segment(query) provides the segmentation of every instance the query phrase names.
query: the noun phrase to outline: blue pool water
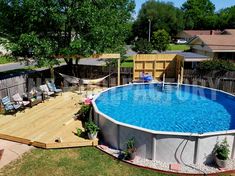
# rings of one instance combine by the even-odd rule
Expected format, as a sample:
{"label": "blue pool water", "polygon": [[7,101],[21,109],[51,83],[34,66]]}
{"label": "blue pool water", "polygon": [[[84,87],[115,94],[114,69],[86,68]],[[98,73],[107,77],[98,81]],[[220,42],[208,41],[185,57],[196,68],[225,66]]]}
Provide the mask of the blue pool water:
{"label": "blue pool water", "polygon": [[136,85],[130,85],[111,89],[101,94],[95,101],[97,107],[101,112],[118,121],[124,123],[148,129],[160,131],[182,132],[199,133],[211,132],[235,129],[235,98],[222,92],[197,87],[182,85],[177,90],[176,86],[168,85],[163,90],[161,85],[157,84],[138,84]]}

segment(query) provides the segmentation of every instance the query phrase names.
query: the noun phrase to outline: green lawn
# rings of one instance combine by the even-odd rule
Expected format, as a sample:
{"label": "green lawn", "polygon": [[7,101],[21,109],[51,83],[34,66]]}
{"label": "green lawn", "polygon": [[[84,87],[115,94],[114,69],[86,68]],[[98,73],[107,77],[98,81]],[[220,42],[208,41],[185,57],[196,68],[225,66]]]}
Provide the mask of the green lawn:
{"label": "green lawn", "polygon": [[72,149],[64,149],[50,150],[36,149],[26,154],[20,159],[6,166],[0,170],[0,175],[3,176],[76,176],[138,176],[162,176],[165,174],[160,174],[156,172],[148,170],[137,168],[114,159],[95,148],[89,147],[82,147],[84,148]]}
{"label": "green lawn", "polygon": [[7,56],[0,56],[0,64],[2,64],[11,63],[16,61],[13,57]]}
{"label": "green lawn", "polygon": [[128,68],[133,68],[133,58],[131,56],[126,59],[125,60],[125,61],[121,63],[121,67]]}
{"label": "green lawn", "polygon": [[169,50],[182,50],[182,51],[190,49],[191,48],[187,45],[183,44],[170,44],[168,48],[166,49]]}

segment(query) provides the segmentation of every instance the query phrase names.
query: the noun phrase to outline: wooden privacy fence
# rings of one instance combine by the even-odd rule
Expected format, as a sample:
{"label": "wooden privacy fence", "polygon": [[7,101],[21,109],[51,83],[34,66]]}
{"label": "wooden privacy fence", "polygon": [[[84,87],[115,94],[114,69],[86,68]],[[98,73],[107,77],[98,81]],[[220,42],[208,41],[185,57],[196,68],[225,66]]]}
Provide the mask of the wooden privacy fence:
{"label": "wooden privacy fence", "polygon": [[162,80],[164,73],[166,78],[173,78],[177,81],[179,74],[182,79],[183,74],[182,70],[183,66],[183,57],[175,54],[137,54],[134,59],[134,63],[133,80],[139,80],[141,74],[148,74],[152,76],[154,80]]}
{"label": "wooden privacy fence", "polygon": [[[44,83],[46,79],[50,77],[49,69],[45,69],[47,70],[37,71],[26,74],[18,75],[11,77],[3,79],[0,79],[0,99],[1,99],[6,96],[12,97],[15,93],[19,93],[21,96],[24,92],[25,93],[32,89],[30,88],[37,87]],[[110,78],[105,79],[101,84],[103,86],[116,86],[117,84],[117,70],[116,68],[112,68],[97,66],[78,66],[77,71],[78,75],[77,73],[76,77],[83,78],[91,78],[89,79],[99,78],[110,73],[113,73]],[[132,81],[132,68],[121,68],[121,84],[126,84]],[[70,73],[68,73],[68,69],[66,66],[62,66],[55,69],[56,73],[60,73],[64,73],[70,75]],[[62,77],[57,74],[56,74],[56,78],[55,81],[57,86],[60,86],[62,79]],[[67,85],[66,81],[63,85]]]}
{"label": "wooden privacy fence", "polygon": [[200,85],[212,88],[218,89],[235,94],[235,72],[227,72],[215,71],[202,75],[201,75],[195,70],[185,70],[184,73],[184,83],[198,85]]}
{"label": "wooden privacy fence", "polygon": [[27,79],[27,75],[19,75],[21,76],[17,76],[8,78],[1,80],[0,81],[0,99],[6,96],[13,97],[11,96],[17,93],[20,93],[22,95],[25,91],[26,93],[26,85]]}

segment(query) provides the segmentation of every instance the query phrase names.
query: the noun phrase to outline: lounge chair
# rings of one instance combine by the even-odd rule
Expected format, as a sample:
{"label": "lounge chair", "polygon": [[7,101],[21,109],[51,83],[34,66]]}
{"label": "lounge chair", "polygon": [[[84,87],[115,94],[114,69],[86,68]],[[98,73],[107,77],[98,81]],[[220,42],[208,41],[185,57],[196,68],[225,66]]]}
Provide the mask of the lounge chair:
{"label": "lounge chair", "polygon": [[55,84],[53,83],[48,82],[47,85],[50,91],[56,93],[61,93],[62,95],[62,89],[60,89],[56,88]]}
{"label": "lounge chair", "polygon": [[14,95],[13,94],[12,98],[14,101],[15,102],[23,106],[27,106],[30,105],[30,101],[24,101],[22,97],[21,97],[19,93],[18,93]]}
{"label": "lounge chair", "polygon": [[54,94],[54,92],[50,91],[48,88],[46,84],[42,85],[40,85],[40,88],[44,95],[47,96],[53,96]]}
{"label": "lounge chair", "polygon": [[22,106],[21,105],[17,103],[11,102],[8,96],[7,96],[3,98],[2,97],[1,101],[4,107],[5,112],[17,112],[17,110],[19,110]]}

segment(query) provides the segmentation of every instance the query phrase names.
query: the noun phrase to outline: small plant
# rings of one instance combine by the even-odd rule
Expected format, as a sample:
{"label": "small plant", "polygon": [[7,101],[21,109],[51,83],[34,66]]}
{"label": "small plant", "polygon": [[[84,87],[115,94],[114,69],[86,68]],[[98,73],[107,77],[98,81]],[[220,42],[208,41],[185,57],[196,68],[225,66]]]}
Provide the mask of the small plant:
{"label": "small plant", "polygon": [[89,134],[95,134],[99,131],[99,127],[92,121],[89,121],[85,123],[85,131]]}
{"label": "small plant", "polygon": [[82,130],[79,128],[77,128],[77,136],[80,136],[82,134]]}
{"label": "small plant", "polygon": [[82,105],[80,110],[79,110],[77,114],[81,119],[82,121],[87,122],[89,119],[89,114],[91,107],[91,105]]}
{"label": "small plant", "polygon": [[215,146],[214,151],[215,156],[219,159],[222,160],[227,160],[229,157],[230,150],[229,149],[229,144],[227,143],[227,139],[225,138],[221,143],[217,143]]}
{"label": "small plant", "polygon": [[135,140],[136,139],[133,138],[129,139],[126,143],[127,147],[125,151],[124,152],[124,158],[128,160],[133,160],[135,156],[136,149],[135,144]]}

